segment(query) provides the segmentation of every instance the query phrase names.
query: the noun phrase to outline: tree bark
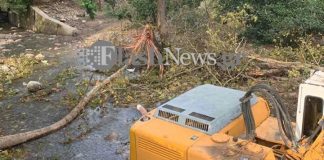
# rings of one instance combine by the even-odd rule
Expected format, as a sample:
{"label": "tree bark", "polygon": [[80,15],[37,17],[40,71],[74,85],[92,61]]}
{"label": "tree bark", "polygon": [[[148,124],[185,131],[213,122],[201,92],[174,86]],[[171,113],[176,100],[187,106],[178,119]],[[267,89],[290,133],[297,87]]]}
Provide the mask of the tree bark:
{"label": "tree bark", "polygon": [[64,118],[57,122],[49,126],[31,131],[23,133],[19,133],[17,134],[0,137],[0,150],[15,146],[16,145],[21,144],[30,140],[34,139],[39,138],[53,132],[58,130],[65,126],[74,120],[84,109],[89,101],[95,96],[98,91],[108,84],[115,78],[119,76],[126,68],[126,66],[123,66],[123,67],[103,81],[103,82],[93,88],[88,92],[74,109],[67,115]]}
{"label": "tree bark", "polygon": [[103,0],[98,0],[97,2],[98,6],[98,10],[101,11],[102,11],[103,7],[102,8],[103,4]]}
{"label": "tree bark", "polygon": [[166,14],[166,1],[164,0],[158,0],[157,3],[157,23],[162,40],[167,35],[167,31]]}

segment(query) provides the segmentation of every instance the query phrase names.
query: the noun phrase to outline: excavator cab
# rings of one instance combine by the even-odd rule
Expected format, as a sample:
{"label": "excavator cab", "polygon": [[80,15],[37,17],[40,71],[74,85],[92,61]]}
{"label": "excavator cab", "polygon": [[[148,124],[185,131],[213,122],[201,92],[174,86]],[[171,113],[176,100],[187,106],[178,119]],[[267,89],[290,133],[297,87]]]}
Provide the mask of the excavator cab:
{"label": "excavator cab", "polygon": [[311,75],[311,76],[307,81],[306,79],[305,83],[301,84],[299,88],[299,94],[297,111],[296,128],[296,136],[300,141],[300,139],[312,136],[316,137],[319,135],[321,126],[320,122],[323,118],[324,114],[323,109],[324,111],[324,72],[323,72],[318,71]]}

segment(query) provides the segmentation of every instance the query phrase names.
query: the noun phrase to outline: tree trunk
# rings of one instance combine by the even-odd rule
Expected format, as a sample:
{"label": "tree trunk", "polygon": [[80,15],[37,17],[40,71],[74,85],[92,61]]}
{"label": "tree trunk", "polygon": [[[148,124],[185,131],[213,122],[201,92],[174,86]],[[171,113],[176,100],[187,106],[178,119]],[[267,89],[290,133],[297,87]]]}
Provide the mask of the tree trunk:
{"label": "tree trunk", "polygon": [[159,30],[159,31],[161,35],[162,41],[163,39],[167,35],[167,31],[166,14],[166,1],[164,0],[158,0],[157,3],[157,22]]}
{"label": "tree trunk", "polygon": [[71,122],[82,112],[89,101],[95,96],[98,91],[111,82],[111,80],[117,77],[122,73],[125,68],[126,70],[126,66],[123,66],[123,67],[103,81],[103,82],[96,86],[86,94],[76,107],[67,115],[64,118],[57,122],[49,126],[31,131],[23,133],[19,133],[17,134],[0,137],[0,150],[15,146],[16,145],[21,144],[30,140],[34,139],[39,138],[57,130],[65,126]]}
{"label": "tree trunk", "polygon": [[98,10],[101,11],[102,11],[103,7],[103,0],[98,0],[97,2],[98,6]]}

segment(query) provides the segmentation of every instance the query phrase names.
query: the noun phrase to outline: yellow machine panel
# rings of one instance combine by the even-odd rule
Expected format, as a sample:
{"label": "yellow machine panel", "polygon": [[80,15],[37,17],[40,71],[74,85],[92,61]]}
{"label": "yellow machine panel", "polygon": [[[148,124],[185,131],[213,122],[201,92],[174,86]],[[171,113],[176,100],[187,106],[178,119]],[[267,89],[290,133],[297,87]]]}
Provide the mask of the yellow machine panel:
{"label": "yellow machine panel", "polygon": [[[307,101],[302,108],[313,112],[312,114],[304,113],[303,116],[305,120],[313,122],[311,127],[300,124],[291,122],[287,110],[279,96],[280,95],[267,85],[261,84],[252,87],[248,92],[246,92],[209,85],[204,85],[193,89],[164,104],[148,113],[143,108],[139,109],[143,115],[132,127],[130,131],[130,159],[135,160],[246,160],[324,160],[324,116],[321,118],[323,114],[324,102],[323,98],[316,97],[316,95],[310,98],[307,94],[303,95]],[[302,138],[297,140],[293,128],[301,131]],[[257,91],[264,94],[266,98],[256,97],[253,93]],[[276,117],[272,117],[270,112],[275,110]],[[303,128],[296,128],[299,126],[303,126]],[[316,115],[314,119],[312,115]]]}
{"label": "yellow machine panel", "polygon": [[[140,120],[131,127],[131,160],[199,160],[208,159],[218,154],[221,158],[223,155],[218,152],[211,152],[215,149],[220,147],[227,151],[226,146],[218,145],[224,143],[216,143],[212,139],[221,134],[209,135],[169,122],[153,117],[155,110],[154,110],[149,113],[149,120],[143,121]],[[243,134],[245,130],[244,127],[244,122],[242,116],[240,116],[234,120],[223,129],[222,128],[221,133],[226,133],[235,136]],[[269,115],[269,110],[263,99],[259,99],[253,108],[253,114],[258,115],[256,122],[259,126]],[[269,153],[269,149],[261,146],[260,147],[264,148],[260,156],[265,157],[271,157],[271,153]],[[243,145],[241,140],[237,142],[238,146]],[[233,137],[228,136],[228,139],[233,139]],[[237,157],[236,153],[235,155],[233,158]],[[247,157],[249,154],[246,154]]]}

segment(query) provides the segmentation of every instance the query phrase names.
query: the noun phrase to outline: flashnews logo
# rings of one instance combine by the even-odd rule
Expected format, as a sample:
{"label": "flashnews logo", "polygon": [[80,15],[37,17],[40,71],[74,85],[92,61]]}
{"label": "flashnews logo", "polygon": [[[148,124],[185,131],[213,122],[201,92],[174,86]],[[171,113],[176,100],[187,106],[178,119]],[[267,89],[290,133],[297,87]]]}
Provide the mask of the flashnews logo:
{"label": "flashnews logo", "polygon": [[[164,48],[165,54],[163,57],[161,53],[154,54],[153,50],[149,51],[152,53],[146,54],[145,52],[136,54],[132,54],[128,53],[126,49],[119,47],[114,46],[111,42],[107,41],[99,40],[88,48],[81,49],[77,53],[80,64],[84,66],[89,66],[97,70],[107,70],[111,69],[115,65],[121,66],[126,64],[130,64],[135,66],[142,65],[147,65],[148,62],[151,65],[169,65],[172,63],[178,65],[188,65],[192,64],[197,65],[216,65],[223,70],[231,70],[240,65],[241,61],[244,57],[244,55],[235,53],[231,54],[202,53],[195,53],[181,52],[182,48],[176,48],[173,53],[170,48]],[[146,61],[150,58],[150,62]],[[148,59],[147,56],[151,56]]]}

